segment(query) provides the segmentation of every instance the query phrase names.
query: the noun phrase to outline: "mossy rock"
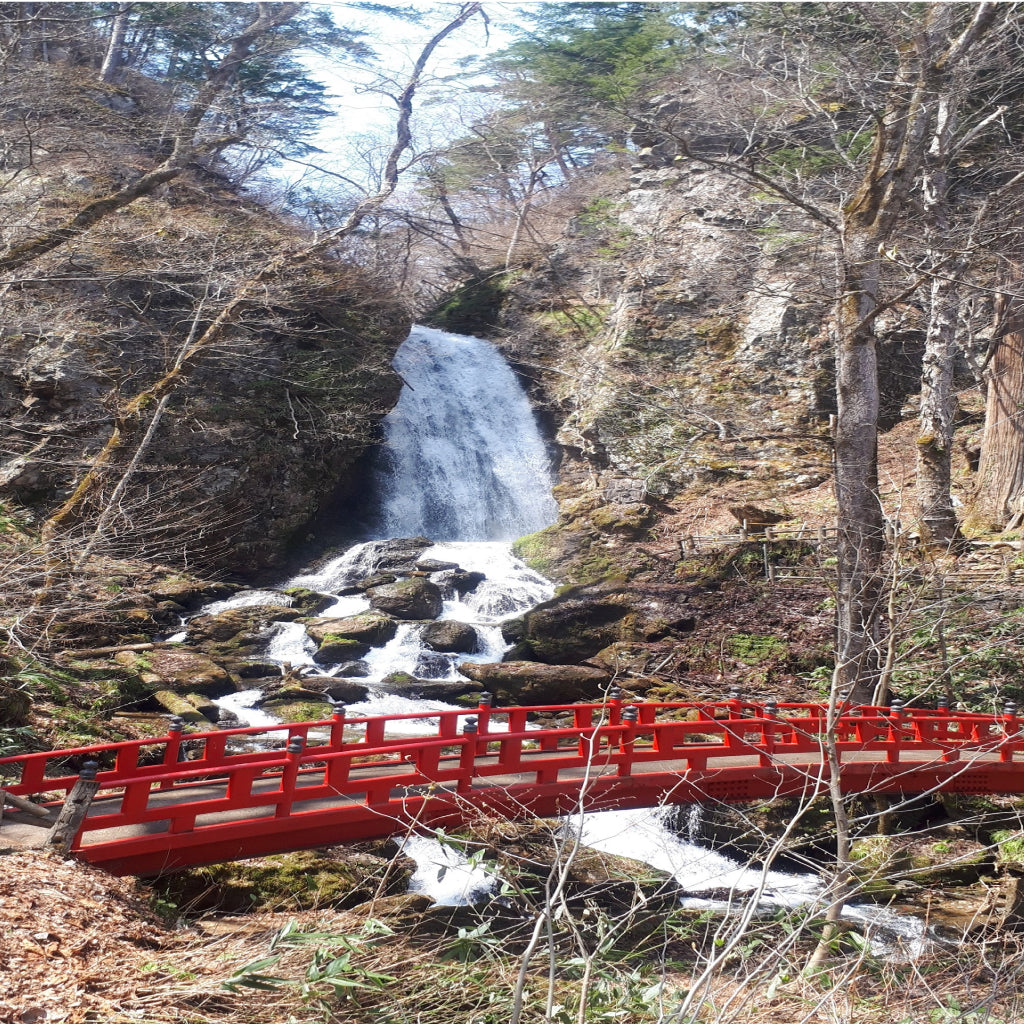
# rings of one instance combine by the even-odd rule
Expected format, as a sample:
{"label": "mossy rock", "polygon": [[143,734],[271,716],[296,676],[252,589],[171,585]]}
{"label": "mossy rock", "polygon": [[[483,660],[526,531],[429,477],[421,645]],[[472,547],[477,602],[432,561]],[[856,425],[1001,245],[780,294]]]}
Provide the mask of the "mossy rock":
{"label": "mossy rock", "polygon": [[329,595],[316,592],[304,587],[288,587],[281,592],[292,599],[292,607],[304,615],[318,615],[327,608],[336,603],[336,599],[333,595]]}
{"label": "mossy rock", "polygon": [[344,909],[355,907],[379,895],[390,896],[404,892],[412,873],[411,865],[405,859],[392,861],[360,852],[308,850],[188,869],[154,883],[154,888],[188,914],[245,912],[256,908],[290,910],[329,908]]}
{"label": "mossy rock", "polygon": [[616,533],[627,537],[636,538],[644,536],[654,520],[654,513],[650,506],[639,502],[614,504],[603,506],[591,513],[590,519],[598,529],[607,532]]}
{"label": "mossy rock", "polygon": [[911,858],[905,844],[896,837],[882,835],[865,837],[854,840],[851,845],[851,857],[854,863],[854,871],[863,882],[872,881],[908,871],[912,866]]}
{"label": "mossy rock", "polygon": [[[983,844],[960,837],[930,838],[922,842],[912,844],[909,852],[911,869],[910,878],[917,884],[928,886],[948,886],[973,884],[992,869],[992,861],[989,849]],[[1024,861],[1024,842],[1020,841],[1016,852]],[[1000,859],[1002,862],[1002,850],[1000,846]]]}
{"label": "mossy rock", "polygon": [[194,692],[213,697],[223,696],[234,691],[234,683],[229,673],[219,664],[205,654],[178,647],[168,647],[139,652],[133,651],[120,651],[113,658],[117,664],[136,674],[145,685],[154,689],[167,689],[179,693]]}
{"label": "mossy rock", "polygon": [[327,720],[331,717],[332,708],[325,700],[321,700],[276,698],[266,702],[261,706],[283,722],[290,723]]}
{"label": "mossy rock", "polygon": [[[335,618],[316,618],[306,623],[306,631],[316,641],[321,644],[341,640],[357,641],[365,645],[367,650],[371,647],[382,646],[391,640],[396,634],[398,625],[395,619],[390,616],[376,612],[366,612],[357,615]],[[353,660],[363,655],[353,655]]]}
{"label": "mossy rock", "polygon": [[330,634],[325,634],[319,648],[313,656],[313,660],[319,665],[329,665],[360,660],[371,649],[368,644],[355,640]]}
{"label": "mossy rock", "polygon": [[435,619],[440,615],[443,605],[443,596],[441,590],[434,583],[422,577],[410,577],[393,583],[371,588],[365,592],[373,608],[401,619],[412,620]]}

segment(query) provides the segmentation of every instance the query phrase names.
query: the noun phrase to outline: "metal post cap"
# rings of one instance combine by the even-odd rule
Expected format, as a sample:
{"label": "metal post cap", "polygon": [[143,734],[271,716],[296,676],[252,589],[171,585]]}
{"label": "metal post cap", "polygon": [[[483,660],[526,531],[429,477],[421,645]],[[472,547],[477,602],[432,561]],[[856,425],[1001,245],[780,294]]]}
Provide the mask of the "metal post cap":
{"label": "metal post cap", "polygon": [[169,724],[168,726],[169,732],[178,732],[182,731],[184,724],[183,719],[177,715],[173,715],[169,720]]}
{"label": "metal post cap", "polygon": [[79,778],[86,781],[91,781],[96,779],[99,765],[97,761],[93,760],[86,760],[83,764],[79,774]]}
{"label": "metal post cap", "polygon": [[625,722],[635,723],[638,719],[639,713],[639,709],[634,706],[630,706],[623,711],[622,717]]}
{"label": "metal post cap", "polygon": [[296,735],[289,738],[287,746],[287,752],[291,754],[301,753],[304,747],[304,737]]}

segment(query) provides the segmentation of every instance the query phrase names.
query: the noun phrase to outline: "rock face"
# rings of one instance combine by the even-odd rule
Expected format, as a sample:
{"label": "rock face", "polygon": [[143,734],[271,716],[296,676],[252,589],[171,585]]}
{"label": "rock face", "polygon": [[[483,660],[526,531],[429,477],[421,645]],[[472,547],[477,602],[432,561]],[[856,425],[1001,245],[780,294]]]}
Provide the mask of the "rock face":
{"label": "rock face", "polygon": [[504,701],[516,704],[530,705],[572,703],[579,700],[599,698],[610,681],[610,674],[598,668],[576,665],[547,665],[534,662],[477,663],[463,662],[458,670]]}
{"label": "rock face", "polygon": [[366,596],[374,608],[401,619],[419,620],[436,618],[441,612],[443,604],[442,592],[437,586],[425,578],[411,577],[367,590]]}

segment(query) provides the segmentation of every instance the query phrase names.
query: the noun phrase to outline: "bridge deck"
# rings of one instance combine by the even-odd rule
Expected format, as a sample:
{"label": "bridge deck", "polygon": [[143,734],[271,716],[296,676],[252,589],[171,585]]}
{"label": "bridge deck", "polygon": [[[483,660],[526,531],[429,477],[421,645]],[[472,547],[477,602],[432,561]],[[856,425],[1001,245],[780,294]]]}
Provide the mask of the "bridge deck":
{"label": "bridge deck", "polygon": [[[113,764],[98,773],[100,788],[74,846],[78,855],[117,873],[151,874],[195,864],[396,834],[417,827],[454,827],[484,813],[515,817],[672,802],[741,801],[822,793],[829,778],[822,737],[829,731],[826,710],[817,705],[761,706],[735,701],[718,704],[645,704],[630,708],[610,700],[601,704],[546,708],[436,712],[436,730],[425,735],[388,737],[387,728],[413,716],[400,716],[284,725],[268,730],[289,741],[286,749],[231,751],[229,741],[252,738],[259,730],[234,730],[183,737],[176,728],[160,739],[2,759],[0,771],[19,770],[20,780],[5,787],[15,795],[70,790],[78,779],[66,766],[91,755]],[[908,793],[938,790],[1024,792],[1024,737],[1014,714],[994,716],[864,708],[844,715],[831,724],[839,751],[841,785],[845,792]],[[527,719],[541,713],[561,716],[561,725],[536,730]],[[178,760],[189,747],[191,760]]]}

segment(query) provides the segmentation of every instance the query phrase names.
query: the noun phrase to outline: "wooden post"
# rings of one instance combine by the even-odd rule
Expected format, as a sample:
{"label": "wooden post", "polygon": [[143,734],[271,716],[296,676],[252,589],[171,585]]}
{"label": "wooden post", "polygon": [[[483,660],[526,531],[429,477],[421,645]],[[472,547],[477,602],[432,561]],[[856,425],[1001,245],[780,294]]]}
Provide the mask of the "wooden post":
{"label": "wooden post", "polygon": [[97,778],[98,762],[89,760],[84,763],[78,779],[65,801],[49,834],[45,845],[55,847],[63,855],[70,853],[93,800],[99,788],[100,784]]}
{"label": "wooden post", "polygon": [[2,813],[2,807],[4,803],[9,804],[21,811],[42,819],[50,819],[51,816],[49,810],[22,797],[0,790],[0,813]]}

